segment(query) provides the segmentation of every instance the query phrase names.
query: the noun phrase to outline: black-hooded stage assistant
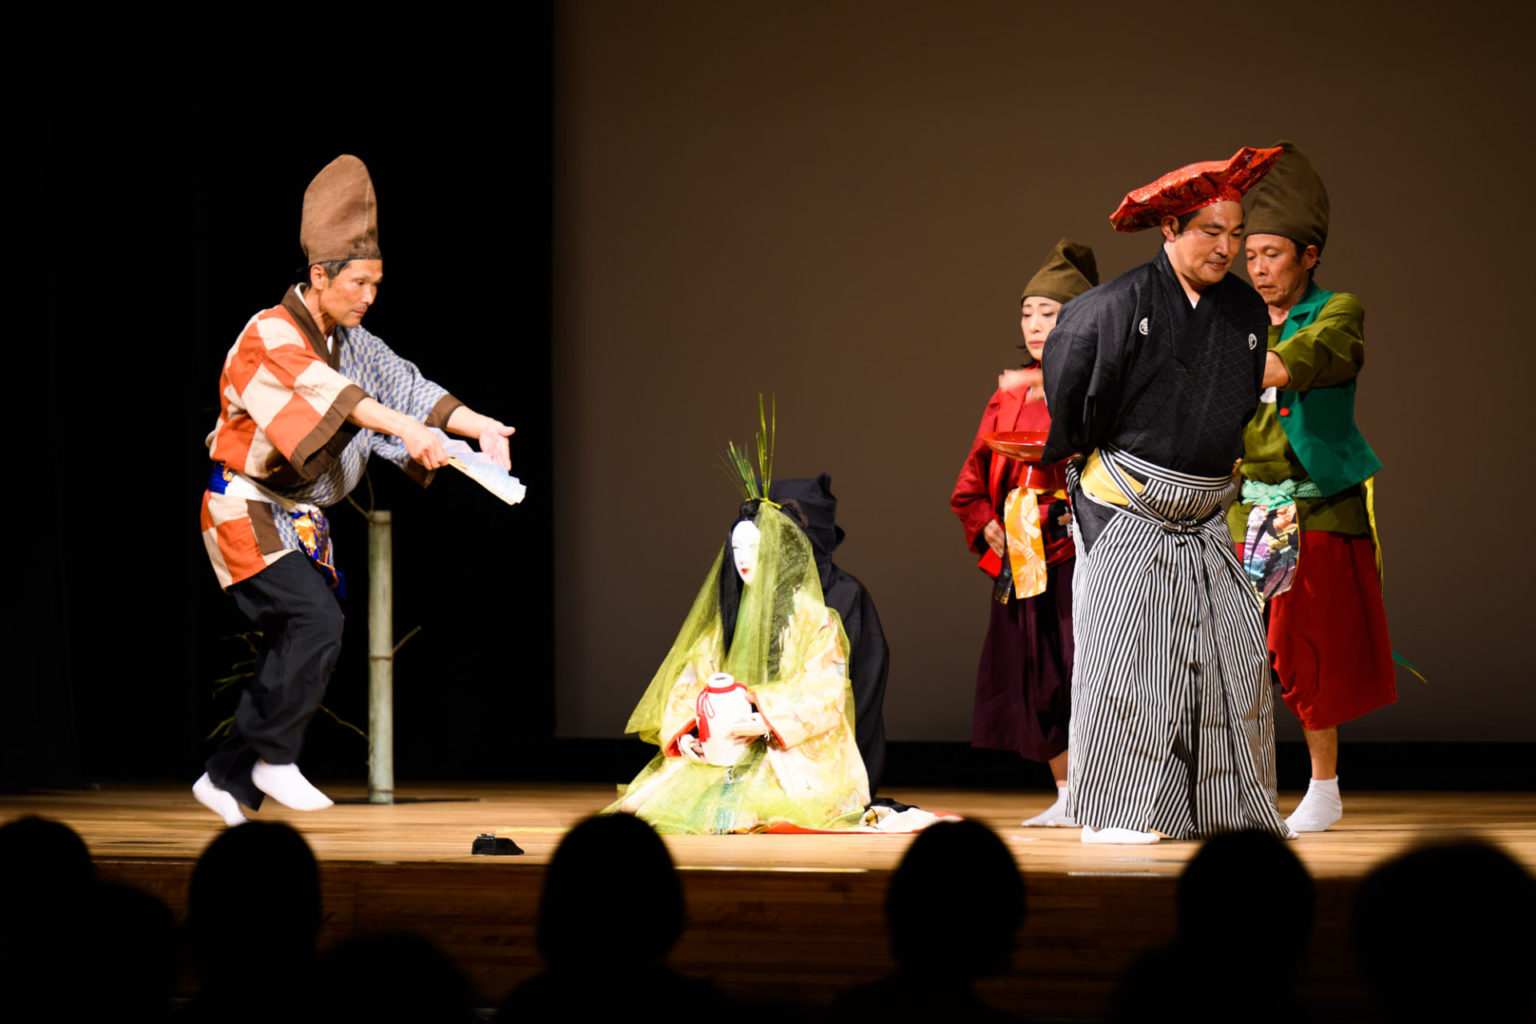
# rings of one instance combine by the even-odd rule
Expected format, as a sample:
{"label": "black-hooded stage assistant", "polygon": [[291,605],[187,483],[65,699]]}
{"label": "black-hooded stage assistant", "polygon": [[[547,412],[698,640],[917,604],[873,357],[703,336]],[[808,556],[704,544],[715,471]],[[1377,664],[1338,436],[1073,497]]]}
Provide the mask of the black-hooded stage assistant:
{"label": "black-hooded stage assistant", "polygon": [[796,501],[809,520],[805,528],[814,552],[825,605],[840,615],[848,639],[850,683],[855,700],[856,741],[867,772],[871,797],[876,795],[885,763],[885,733],[883,721],[883,702],[889,671],[889,649],[875,604],[863,584],[832,561],[832,552],[840,545],[846,534],[836,522],[837,499],[831,491],[829,474],[823,472],[816,477],[772,480],[770,496],[774,502]]}

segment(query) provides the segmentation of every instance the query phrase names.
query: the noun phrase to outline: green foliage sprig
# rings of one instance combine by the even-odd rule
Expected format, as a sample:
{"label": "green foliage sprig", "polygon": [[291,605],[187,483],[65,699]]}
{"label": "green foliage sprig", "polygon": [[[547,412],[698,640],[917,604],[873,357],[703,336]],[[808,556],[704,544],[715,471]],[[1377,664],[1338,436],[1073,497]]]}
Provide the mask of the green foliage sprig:
{"label": "green foliage sprig", "polygon": [[769,405],[765,408],[763,394],[758,394],[759,426],[755,436],[756,470],[744,449],[737,449],[733,441],[728,441],[728,451],[722,458],[723,468],[749,500],[762,500],[768,497],[772,477],[774,444],[776,432],[776,396],[770,396]]}
{"label": "green foliage sprig", "polygon": [[[216,699],[229,690],[254,678],[258,660],[258,642],[263,636],[263,630],[253,630],[222,637],[221,641],[239,641],[244,647],[243,655],[237,657],[230,667],[230,673],[214,680],[212,696]],[[342,718],[324,704],[320,704],[317,709],[345,728],[364,739],[371,754],[372,744],[368,733],[354,724]],[[232,714],[218,722],[204,740],[208,741],[231,734],[234,728],[234,715]],[[414,634],[415,629],[405,639]]]}

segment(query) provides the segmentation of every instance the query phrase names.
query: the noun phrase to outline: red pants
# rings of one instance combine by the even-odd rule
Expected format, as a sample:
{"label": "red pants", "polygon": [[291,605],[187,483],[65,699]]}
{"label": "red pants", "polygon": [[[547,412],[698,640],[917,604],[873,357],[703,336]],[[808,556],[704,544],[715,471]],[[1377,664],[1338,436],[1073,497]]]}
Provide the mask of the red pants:
{"label": "red pants", "polygon": [[1390,645],[1371,538],[1303,530],[1296,573],[1291,589],[1268,602],[1268,643],[1272,664],[1281,683],[1283,700],[1307,730],[1325,730],[1396,701],[1396,686]]}

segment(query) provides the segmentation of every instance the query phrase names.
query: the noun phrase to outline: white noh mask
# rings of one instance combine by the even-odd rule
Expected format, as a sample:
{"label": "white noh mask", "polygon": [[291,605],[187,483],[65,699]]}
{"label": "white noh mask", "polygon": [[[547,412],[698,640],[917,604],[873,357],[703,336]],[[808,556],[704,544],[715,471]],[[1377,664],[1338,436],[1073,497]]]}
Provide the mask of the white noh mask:
{"label": "white noh mask", "polygon": [[743,583],[749,585],[755,581],[758,567],[758,556],[760,541],[760,531],[752,520],[743,520],[734,527],[731,534],[731,544],[735,568]]}

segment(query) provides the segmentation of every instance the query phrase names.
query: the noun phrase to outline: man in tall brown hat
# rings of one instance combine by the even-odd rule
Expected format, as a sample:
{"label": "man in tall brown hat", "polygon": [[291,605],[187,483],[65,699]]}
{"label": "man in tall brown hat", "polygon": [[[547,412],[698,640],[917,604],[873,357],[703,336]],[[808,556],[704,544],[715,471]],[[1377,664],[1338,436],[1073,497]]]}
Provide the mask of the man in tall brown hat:
{"label": "man in tall brown hat", "polygon": [[511,468],[507,438],[514,429],[469,409],[360,325],[382,281],[375,193],[364,163],[345,154],[322,169],[305,191],[300,241],[309,267],[307,281],[290,288],[279,304],[254,315],[227,354],[219,384],[220,414],[206,441],[215,466],[201,504],[202,535],[218,582],[262,635],[256,672],[239,699],[232,730],[192,789],[197,799],[231,825],[245,821],[240,805],[258,810],[264,794],[297,810],[321,810],[332,802],[305,779],[296,764],[306,725],[318,707],[341,645],[342,617],[337,598],[342,582],[332,556],[324,509],[340,501],[357,485],[371,454],[393,463],[424,486],[449,458],[435,427],[478,440],[481,450],[503,468]]}
{"label": "man in tall brown hat", "polygon": [[1329,195],[1308,156],[1291,142],[1280,142],[1283,151],[1272,171],[1248,195],[1245,253],[1249,276],[1266,303],[1269,321],[1264,389],[1258,409],[1245,431],[1242,499],[1228,513],[1231,532],[1267,609],[1268,644],[1285,703],[1301,721],[1313,769],[1307,795],[1286,822],[1297,832],[1324,831],[1343,815],[1337,775],[1338,725],[1396,700],[1395,678],[1378,575],[1371,489],[1380,462],[1353,421],[1357,379],[1364,362],[1363,307],[1354,295],[1323,290],[1313,279],[1329,234]]}
{"label": "man in tall brown hat", "polygon": [[1083,826],[1083,842],[1146,843],[1246,828],[1290,835],[1275,807],[1272,706],[1260,612],[1224,526],[1223,500],[1234,488],[1233,466],[1242,450],[1242,431],[1260,395],[1266,322],[1263,301],[1247,284],[1227,274],[1243,233],[1242,193],[1263,175],[1280,151],[1244,148],[1228,160],[1188,165],[1128,194],[1110,221],[1119,230],[1158,229],[1163,241],[1154,259],[1064,305],[1042,362],[1051,423],[1044,459],[1076,458],[1069,478],[1077,545],[1072,618],[1075,637],[1067,812]]}

